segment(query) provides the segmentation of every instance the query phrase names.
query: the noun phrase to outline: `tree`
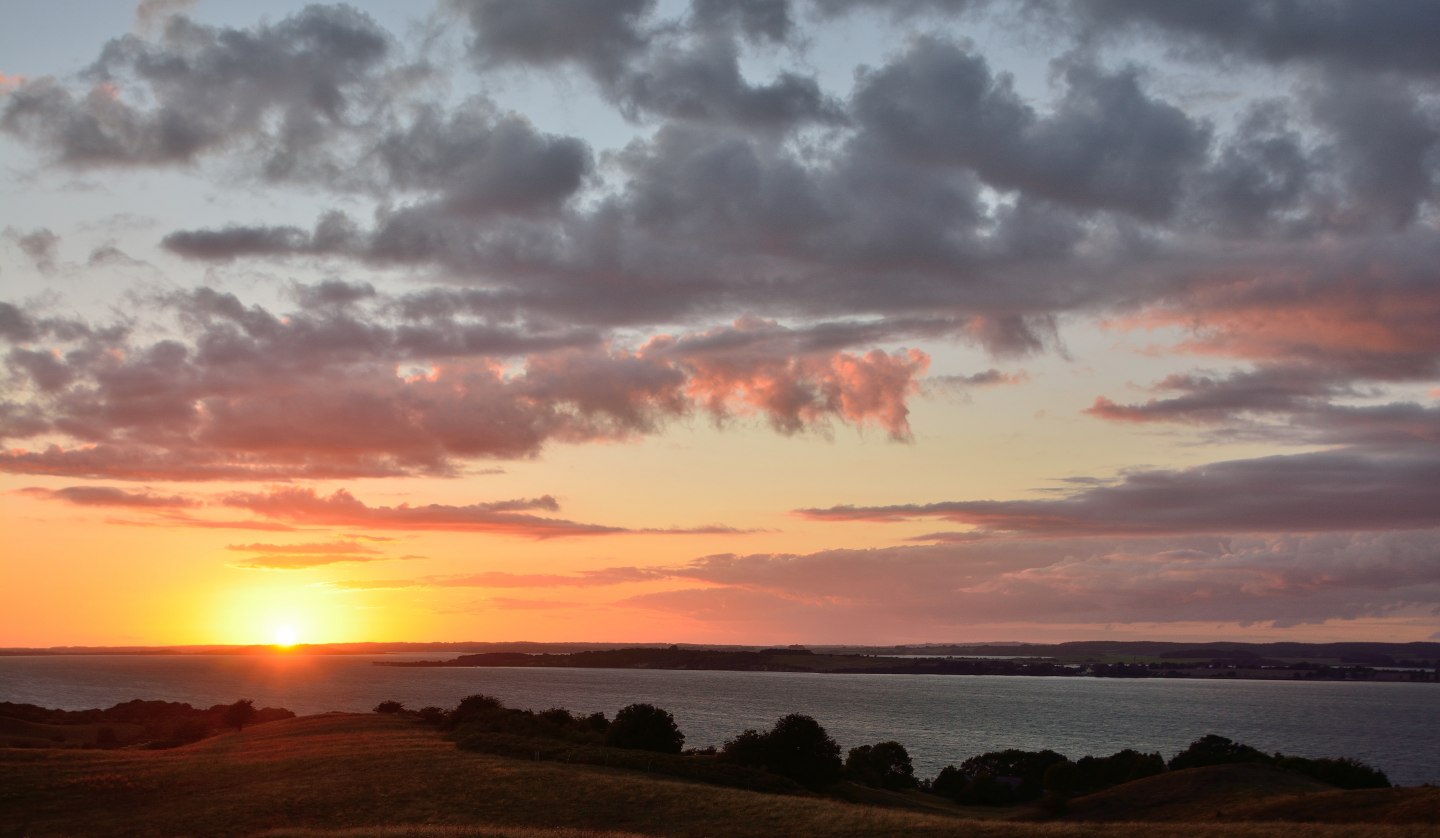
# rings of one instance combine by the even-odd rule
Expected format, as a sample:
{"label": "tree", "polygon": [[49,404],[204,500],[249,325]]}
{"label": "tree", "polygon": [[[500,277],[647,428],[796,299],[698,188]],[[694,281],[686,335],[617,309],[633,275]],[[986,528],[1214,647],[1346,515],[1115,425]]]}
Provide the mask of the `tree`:
{"label": "tree", "polygon": [[1005,805],[1010,802],[1035,800],[1041,796],[1045,771],[1053,764],[1067,761],[1065,757],[1051,750],[1033,752],[1016,749],[990,752],[969,758],[958,769],[970,779],[970,785],[962,796],[962,802],[986,805]]}
{"label": "tree", "polygon": [[816,790],[838,781],[842,771],[839,746],[813,718],[802,714],[790,714],[779,719],[771,730],[763,735],[751,729],[725,744],[720,757],[725,760],[764,768]]}
{"label": "tree", "polygon": [[374,712],[382,714],[396,714],[401,713],[404,709],[403,703],[391,700],[381,702],[374,708]]}
{"label": "tree", "polygon": [[895,790],[914,788],[917,784],[908,752],[899,742],[887,741],[871,745],[863,745],[849,750],[844,767],[844,773],[848,779],[866,786]]}
{"label": "tree", "polygon": [[241,699],[228,706],[224,712],[223,721],[228,726],[233,726],[238,732],[255,717],[257,711],[251,699]]}
{"label": "tree", "polygon": [[967,777],[954,765],[946,765],[929,784],[930,793],[950,799],[958,801],[968,781]]}
{"label": "tree", "polygon": [[685,738],[669,712],[649,704],[637,703],[622,708],[608,727],[606,734],[606,744],[615,747],[678,754],[682,750]]}
{"label": "tree", "polygon": [[1134,780],[1162,773],[1166,770],[1165,761],[1159,753],[1142,753],[1132,749],[1125,749],[1106,757],[1085,756],[1076,762],[1078,774],[1078,790],[1086,793],[1100,790]]}
{"label": "tree", "polygon": [[495,716],[504,710],[504,705],[499,699],[492,696],[481,694],[473,694],[462,699],[456,707],[449,713],[448,722],[450,727]]}

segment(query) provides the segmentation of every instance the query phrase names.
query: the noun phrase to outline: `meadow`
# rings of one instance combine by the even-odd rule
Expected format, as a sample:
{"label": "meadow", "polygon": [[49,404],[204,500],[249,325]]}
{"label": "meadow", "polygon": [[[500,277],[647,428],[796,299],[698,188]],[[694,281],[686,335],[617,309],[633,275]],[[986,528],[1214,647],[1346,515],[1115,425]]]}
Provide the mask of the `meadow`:
{"label": "meadow", "polygon": [[[1104,821],[1040,821],[1037,810],[960,807],[919,794],[869,794],[863,804],[806,794],[777,795],[705,785],[613,768],[520,759],[460,750],[435,730],[412,719],[382,714],[324,714],[261,724],[170,750],[0,749],[0,821],[8,832],[28,836],[82,835],[451,836],[669,836],[885,835],[1071,838],[1141,834],[1177,838],[1207,835],[1263,838],[1292,835],[1302,820],[1306,834],[1318,838],[1412,838],[1440,835],[1440,788],[1417,788],[1337,792],[1316,784],[1250,777],[1235,784],[1215,781],[1226,772],[1197,768],[1111,789],[1097,807],[1076,799],[1073,818],[1096,817]],[[1155,800],[1185,801],[1183,806],[1159,806]],[[1128,822],[1127,813],[1148,822]]]}

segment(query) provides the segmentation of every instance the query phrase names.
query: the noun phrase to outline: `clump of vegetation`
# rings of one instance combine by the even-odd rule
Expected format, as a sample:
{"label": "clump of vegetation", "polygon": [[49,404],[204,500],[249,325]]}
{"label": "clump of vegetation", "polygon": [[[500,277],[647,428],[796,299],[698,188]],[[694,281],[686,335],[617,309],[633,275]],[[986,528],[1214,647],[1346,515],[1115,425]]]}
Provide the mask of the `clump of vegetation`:
{"label": "clump of vegetation", "polygon": [[[229,728],[240,727],[294,717],[294,712],[281,708],[257,708],[247,698],[231,704],[218,704],[208,708],[196,708],[187,703],[136,700],[101,709],[70,711],[0,701],[0,719],[19,724],[25,735],[14,739],[10,744],[22,747],[97,748],[142,747],[148,749],[172,748],[194,742]],[[236,714],[245,713],[243,721]]]}
{"label": "clump of vegetation", "polygon": [[1211,733],[1196,740],[1185,750],[1170,760],[1169,766],[1171,770],[1209,765],[1244,763],[1268,764],[1306,775],[1343,789],[1388,788],[1391,784],[1384,772],[1350,758],[1310,758],[1286,756],[1280,753],[1269,755],[1254,748]]}
{"label": "clump of vegetation", "polygon": [[1007,806],[1039,803],[1041,812],[1062,815],[1070,799],[1171,770],[1236,763],[1266,764],[1301,773],[1343,789],[1384,788],[1390,785],[1383,773],[1354,759],[1313,759],[1271,754],[1214,734],[1199,738],[1167,763],[1160,754],[1125,749],[1106,757],[1086,756],[1074,762],[1053,750],[1029,751],[1014,749],[988,752],[943,768],[933,780],[918,781],[905,746],[893,740],[852,748],[842,764],[838,744],[814,718],[801,714],[784,715],[765,733],[751,728],[716,748],[684,750],[685,737],[669,711],[643,702],[623,707],[612,720],[597,712],[583,717],[558,706],[537,712],[506,707],[497,697],[475,693],[448,711],[432,706],[413,712],[394,700],[379,703],[376,713],[411,717],[446,730],[462,749],[539,760],[545,759],[633,768],[736,787],[779,792],[826,789],[843,779],[858,785],[900,793],[916,789],[968,806]]}
{"label": "clump of vegetation", "polygon": [[918,784],[909,755],[903,745],[892,740],[871,745],[863,745],[849,750],[844,766],[845,779],[867,786],[892,790],[902,790],[916,788]]}
{"label": "clump of vegetation", "polygon": [[790,779],[807,788],[820,789],[833,784],[840,779],[843,767],[839,755],[839,746],[814,718],[802,714],[790,714],[778,720],[770,731],[762,734],[753,729],[746,730],[736,738],[725,743],[718,756],[720,760],[763,769]]}
{"label": "clump of vegetation", "polygon": [[1036,752],[1012,749],[984,753],[970,758],[957,767],[947,765],[930,785],[930,791],[965,805],[1004,806],[1038,799],[1044,789],[1044,778],[1047,770],[1056,764],[1069,762],[1064,756],[1048,749]]}
{"label": "clump of vegetation", "polygon": [[[606,744],[613,747],[679,754],[683,748],[685,737],[669,712],[646,703],[636,703],[621,709],[606,730]],[[565,723],[569,724],[572,720],[566,712]]]}

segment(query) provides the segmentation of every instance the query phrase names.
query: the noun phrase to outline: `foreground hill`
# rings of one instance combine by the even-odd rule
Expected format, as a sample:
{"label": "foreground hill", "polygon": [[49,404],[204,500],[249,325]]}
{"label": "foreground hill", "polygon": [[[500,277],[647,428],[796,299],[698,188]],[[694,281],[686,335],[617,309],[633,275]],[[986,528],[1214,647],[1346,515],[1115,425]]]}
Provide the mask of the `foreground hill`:
{"label": "foreground hill", "polygon": [[[1288,836],[1295,827],[1285,824],[1152,824],[1038,823],[994,819],[1002,812],[951,807],[911,810],[898,798],[887,807],[857,805],[819,797],[771,795],[656,778],[616,769],[519,760],[461,751],[432,730],[407,719],[379,715],[327,714],[260,725],[168,751],[0,749],[0,831],[22,835],[231,835],[312,836],[333,835],[563,837],[552,829],[578,830],[570,835],[772,836],[777,835],[968,835],[1010,838],[1033,835],[1060,838],[1141,834],[1177,838],[1210,834],[1230,836]],[[1423,825],[1306,826],[1306,836],[1367,838],[1435,836],[1436,828]],[[1306,798],[1325,798],[1340,817],[1345,793],[1313,791]]]}

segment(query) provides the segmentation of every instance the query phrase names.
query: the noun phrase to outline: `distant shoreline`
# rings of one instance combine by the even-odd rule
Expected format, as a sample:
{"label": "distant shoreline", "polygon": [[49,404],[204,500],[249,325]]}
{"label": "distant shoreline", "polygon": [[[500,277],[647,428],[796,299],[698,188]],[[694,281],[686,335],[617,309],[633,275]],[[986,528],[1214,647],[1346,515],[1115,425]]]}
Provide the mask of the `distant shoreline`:
{"label": "distant shoreline", "polygon": [[685,649],[675,647],[639,647],[570,653],[493,652],[465,655],[450,660],[374,661],[374,665],[407,668],[502,667],[738,671],[841,674],[974,675],[1065,677],[1342,681],[1440,683],[1434,664],[1385,668],[1360,665],[1337,666],[1311,662],[1283,662],[1242,655],[1230,660],[1134,662],[1066,662],[1033,656],[942,656],[928,657],[817,653],[806,649],[778,648],[750,651]]}

